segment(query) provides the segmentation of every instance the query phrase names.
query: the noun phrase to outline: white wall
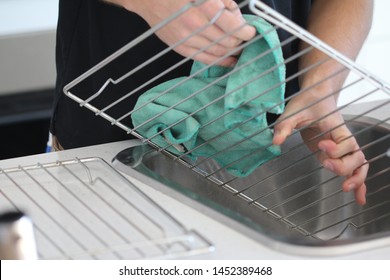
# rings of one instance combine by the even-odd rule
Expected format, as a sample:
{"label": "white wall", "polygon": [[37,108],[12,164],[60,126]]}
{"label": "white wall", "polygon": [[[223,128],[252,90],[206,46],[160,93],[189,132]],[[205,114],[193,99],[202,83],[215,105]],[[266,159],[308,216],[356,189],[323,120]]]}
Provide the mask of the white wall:
{"label": "white wall", "polygon": [[364,66],[372,72],[390,83],[390,30],[390,0],[375,0],[375,8],[374,12],[373,25],[364,47],[358,60],[359,63]]}
{"label": "white wall", "polygon": [[42,89],[53,88],[55,81],[55,31],[57,22],[58,10],[58,0],[0,0],[0,94],[7,94]]}
{"label": "white wall", "polygon": [[[369,72],[390,84],[390,13],[389,15],[390,7],[390,0],[375,0],[374,16],[372,28],[363,48],[357,60],[357,64],[365,68]],[[354,87],[350,90],[340,95],[339,104],[341,105],[346,103],[360,95],[366,93],[372,88],[367,84],[359,84],[359,86]],[[358,102],[364,102],[369,101],[386,99],[390,98],[390,95],[381,90],[372,94],[368,97],[361,100]],[[351,80],[350,78],[347,82],[348,84]]]}

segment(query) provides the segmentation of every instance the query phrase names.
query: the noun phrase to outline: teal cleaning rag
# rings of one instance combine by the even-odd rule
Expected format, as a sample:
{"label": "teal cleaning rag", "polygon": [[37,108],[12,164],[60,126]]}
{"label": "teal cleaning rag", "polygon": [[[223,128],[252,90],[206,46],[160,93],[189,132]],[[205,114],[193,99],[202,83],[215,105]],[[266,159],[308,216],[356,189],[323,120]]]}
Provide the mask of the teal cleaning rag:
{"label": "teal cleaning rag", "polygon": [[134,109],[132,116],[133,125],[136,131],[159,146],[177,155],[185,154],[194,160],[198,157],[209,157],[214,159],[232,175],[242,177],[248,175],[260,165],[280,154],[280,147],[272,145],[273,131],[268,127],[266,112],[278,114],[282,113],[284,109],[285,75],[285,66],[278,36],[273,27],[263,19],[252,15],[245,15],[246,21],[255,27],[258,33],[264,36],[259,40],[255,40],[243,49],[234,68],[228,68],[220,66],[210,66],[194,61],[191,71],[191,78],[181,77],[163,83],[149,90],[140,96]]}

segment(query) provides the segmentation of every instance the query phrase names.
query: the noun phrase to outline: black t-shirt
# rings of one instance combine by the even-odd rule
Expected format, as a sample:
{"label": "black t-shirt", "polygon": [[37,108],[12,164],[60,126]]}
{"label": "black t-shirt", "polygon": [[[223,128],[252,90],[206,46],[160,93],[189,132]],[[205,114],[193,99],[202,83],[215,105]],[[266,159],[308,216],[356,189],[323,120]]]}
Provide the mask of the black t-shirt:
{"label": "black t-shirt", "polygon": [[[80,105],[63,94],[64,86],[101,61],[149,29],[148,25],[141,17],[122,8],[97,0],[59,0],[59,11],[56,54],[57,72],[56,91],[53,114],[51,124],[51,132],[56,135],[61,145],[66,149],[117,141],[132,138],[126,132]],[[124,115],[133,108],[138,96],[149,88],[163,81],[181,76],[188,75],[191,64],[187,63],[152,83],[146,88],[136,91],[137,87],[150,80],[172,65],[182,60],[181,56],[172,51],[146,67],[143,67],[118,85],[109,85],[103,93],[91,102],[96,108],[102,109],[131,91],[136,92],[105,112],[109,115],[118,118]],[[105,81],[110,78],[116,79],[133,69],[154,55],[165,49],[166,45],[154,35],[133,47],[123,55],[72,89],[72,93],[81,98],[86,99],[99,90]],[[310,8],[311,0],[270,0],[264,2],[300,25],[305,26]],[[296,52],[298,42],[294,42],[283,48],[285,58]],[[289,63],[287,76],[297,70],[296,63]],[[290,35],[279,29],[279,36],[282,42]],[[131,121],[129,115],[121,121],[131,127]],[[242,13],[250,13],[245,6]]]}

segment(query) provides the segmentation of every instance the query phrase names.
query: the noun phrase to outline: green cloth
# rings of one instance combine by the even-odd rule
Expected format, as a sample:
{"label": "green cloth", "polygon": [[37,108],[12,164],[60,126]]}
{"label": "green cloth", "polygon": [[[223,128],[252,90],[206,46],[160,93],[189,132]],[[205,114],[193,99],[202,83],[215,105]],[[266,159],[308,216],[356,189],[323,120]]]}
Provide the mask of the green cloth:
{"label": "green cloth", "polygon": [[[284,61],[278,35],[271,25],[260,17],[245,15],[247,22],[255,27],[264,37],[255,41],[244,48],[234,68],[228,68],[220,66],[213,66],[205,70],[206,65],[199,62],[194,62],[192,67],[191,74],[203,70],[199,74],[185,81],[189,77],[181,77],[163,83],[147,91],[139,97],[132,116],[133,124],[139,134],[146,138],[152,137],[151,141],[163,148],[170,146],[167,150],[177,155],[181,155],[186,150],[191,152],[186,155],[195,160],[199,156],[213,158],[230,173],[235,176],[247,176],[260,165],[280,154],[280,147],[272,145],[273,132],[268,126],[266,118],[266,111],[277,114],[282,113],[284,109],[285,71]],[[210,86],[214,82],[220,77],[239,67],[260,54],[274,48],[271,52],[234,73]],[[271,71],[260,77],[258,76],[279,64],[275,70]],[[200,90],[191,98],[187,97]],[[177,105],[185,98],[189,99]],[[181,150],[177,145],[186,149]],[[220,118],[226,112],[230,112]],[[170,125],[174,126],[166,130]],[[217,98],[221,99],[214,102]]]}

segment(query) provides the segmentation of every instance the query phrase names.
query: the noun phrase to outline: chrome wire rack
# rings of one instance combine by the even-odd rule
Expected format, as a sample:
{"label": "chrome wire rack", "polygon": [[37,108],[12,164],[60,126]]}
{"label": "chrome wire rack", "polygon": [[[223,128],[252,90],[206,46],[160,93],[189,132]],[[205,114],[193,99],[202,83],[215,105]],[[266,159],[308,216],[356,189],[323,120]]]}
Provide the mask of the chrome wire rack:
{"label": "chrome wire rack", "polygon": [[86,158],[52,163],[24,166],[18,166],[14,168],[0,169],[0,211],[22,211],[28,214],[33,222],[39,259],[126,259],[167,258],[192,255],[207,252],[213,249],[211,244],[195,231],[188,230],[157,204],[100,158]]}
{"label": "chrome wire rack", "polygon": [[[92,78],[98,72],[113,63],[162,28],[197,5],[206,1],[193,1],[176,13],[140,36],[67,85],[63,90],[66,95],[108,122],[135,136],[170,158],[172,162],[179,162],[188,169],[209,180],[219,187],[248,202],[248,206],[270,215],[293,230],[317,240],[330,240],[389,231],[390,227],[390,173],[389,150],[390,88],[386,82],[367,71],[328,45],[260,1],[241,1],[239,8],[249,8],[252,13],[267,21],[271,27],[225,56],[225,58],[263,40],[272,32],[288,33],[287,39],[281,41],[250,60],[202,87],[188,93],[184,99],[177,98],[160,112],[152,114],[145,109],[151,104],[160,104],[164,98],[177,93],[177,88],[197,78],[199,74],[207,71],[222,60],[216,61],[185,77],[178,84],[167,87],[147,102],[118,115],[115,108],[147,91],[159,81],[185,63],[190,61],[197,53],[173,65],[166,65],[156,77],[130,90],[112,102],[103,105],[100,98],[135,74],[161,59],[178,45],[191,38],[193,34],[145,61],[118,78],[111,77],[102,81],[100,89],[85,96],[77,93],[77,87]],[[296,97],[320,86],[327,81],[349,72],[348,78],[341,89],[313,102],[300,111],[306,110],[336,95],[348,96],[348,101],[339,104],[336,110],[328,112],[311,123],[293,132],[286,144],[282,146],[280,155],[266,162],[245,177],[229,172],[229,168],[269,149],[273,143],[267,144],[255,151],[246,152],[235,148],[274,127],[280,120],[269,121],[266,127],[250,128],[250,132],[243,139],[235,141],[230,135],[238,128],[245,128],[259,116],[263,116]],[[352,135],[341,141],[355,136],[369,164],[367,205],[357,206],[350,195],[341,191],[342,178],[325,170],[314,160],[319,150],[309,152],[299,137],[299,132],[335,113],[348,113],[343,122],[320,135],[313,137],[311,141],[344,125],[351,130]],[[186,126],[190,119],[195,119],[216,104],[223,103],[241,89],[269,75],[283,72],[287,67],[287,74],[278,83],[270,84],[267,88],[254,92],[235,108],[224,112],[212,119],[200,124],[200,129],[206,130],[224,122],[229,115],[250,105],[253,101],[269,94],[275,94],[275,89],[286,88],[286,95],[282,101],[262,110],[257,110],[255,114],[215,135],[191,147],[169,141],[166,135],[181,126]],[[286,57],[283,62],[272,64],[269,68],[204,104],[192,107],[192,111],[149,134],[141,133],[143,127],[172,112],[181,108],[193,98],[197,98],[210,87],[239,74],[242,69],[275,54],[276,50],[305,41],[306,47]],[[329,62],[338,64],[337,70],[310,87],[294,89],[291,85],[306,73]],[[290,65],[312,51],[319,51],[327,55],[323,60],[292,73],[288,71]],[[211,143],[215,141],[214,152],[204,156],[194,157],[193,153]],[[152,116],[137,125],[129,124],[130,116],[144,113]],[[220,163],[220,157],[233,152],[232,161]],[[163,146],[157,140],[158,136],[167,140]],[[222,139],[227,140],[231,144],[218,146]],[[215,38],[214,45],[225,38]],[[380,102],[368,102],[380,98]],[[142,164],[142,156],[137,163]],[[293,117],[298,111],[287,117]]]}

